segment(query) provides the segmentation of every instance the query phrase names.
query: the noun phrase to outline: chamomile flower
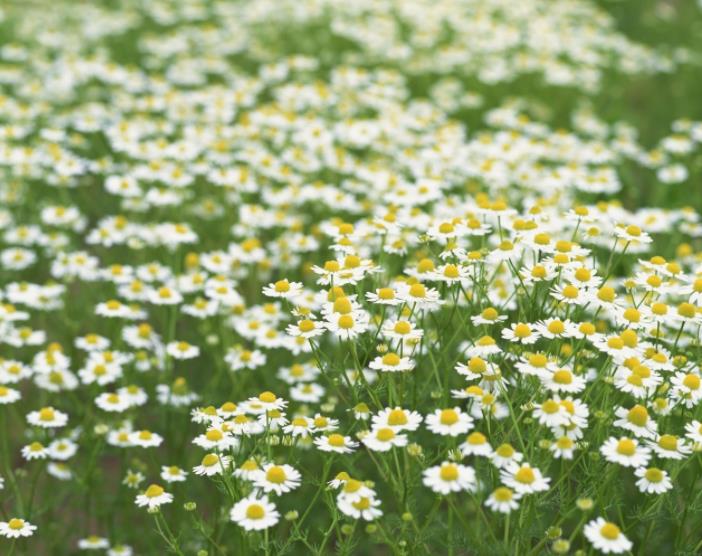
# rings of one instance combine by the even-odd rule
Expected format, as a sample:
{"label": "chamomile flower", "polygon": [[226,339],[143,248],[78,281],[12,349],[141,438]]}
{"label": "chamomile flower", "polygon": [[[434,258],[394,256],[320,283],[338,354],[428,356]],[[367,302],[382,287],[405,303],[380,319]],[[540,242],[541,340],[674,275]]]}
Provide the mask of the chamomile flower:
{"label": "chamomile flower", "polygon": [[585,536],[592,545],[598,550],[606,554],[612,553],[617,554],[629,551],[633,545],[631,541],[623,534],[621,530],[616,524],[606,521],[603,517],[599,517],[586,524],[583,530]]}
{"label": "chamomile flower", "polygon": [[372,422],[375,427],[387,427],[395,430],[398,432],[406,430],[411,431],[417,430],[423,419],[423,417],[418,412],[397,407],[392,408],[386,408],[372,417]]}
{"label": "chamomile flower", "polygon": [[423,471],[423,484],[428,487],[434,492],[445,495],[451,492],[458,492],[462,491],[475,492],[477,487],[475,470],[471,467],[446,461],[439,465],[428,468]]}
{"label": "chamomile flower", "polygon": [[615,410],[615,414],[618,419],[614,421],[614,426],[628,430],[638,437],[645,438],[654,438],[657,434],[657,423],[649,416],[648,411],[643,405],[638,404],[629,409],[620,407]]}
{"label": "chamomile flower", "polygon": [[487,307],[478,315],[471,316],[471,321],[475,327],[482,325],[489,326],[503,322],[509,317],[506,315],[501,315],[495,307]]}
{"label": "chamomile flower", "polygon": [[65,426],[68,421],[68,415],[51,407],[45,407],[37,411],[30,412],[27,416],[28,423],[34,426],[45,428],[56,428]]}
{"label": "chamomile flower", "polygon": [[286,464],[282,465],[266,464],[263,468],[257,471],[253,474],[252,481],[255,487],[266,493],[274,493],[278,495],[291,491],[299,487],[301,483],[301,476],[299,472],[291,466]]}
{"label": "chamomile flower", "polygon": [[607,461],[621,465],[625,467],[645,467],[650,459],[650,449],[640,445],[636,439],[625,437],[618,438],[614,437],[609,437],[601,447],[600,451]]}
{"label": "chamomile flower", "polygon": [[320,450],[325,452],[348,453],[352,453],[359,444],[351,439],[350,437],[335,433],[319,436],[314,439],[314,443],[318,448]]}
{"label": "chamomile flower", "polygon": [[10,404],[15,402],[21,399],[21,395],[19,391],[15,389],[0,385],[0,405]]}
{"label": "chamomile flower", "polygon": [[286,279],[282,279],[263,288],[263,294],[268,297],[287,299],[293,299],[299,296],[302,292],[302,283],[298,282],[290,282]]}
{"label": "chamomile flower", "polygon": [[173,495],[167,492],[160,486],[156,484],[152,484],[141,494],[137,495],[135,502],[140,507],[146,506],[150,510],[154,510],[165,504],[171,503],[173,500]]}
{"label": "chamomile flower", "polygon": [[494,452],[486,436],[478,431],[474,431],[468,435],[463,443],[458,446],[462,454],[467,457],[472,455],[488,457]]}
{"label": "chamomile flower", "polygon": [[494,449],[490,456],[490,459],[493,465],[498,468],[506,468],[513,464],[517,464],[523,460],[523,454],[514,449],[512,445],[508,443],[504,443]]}
{"label": "chamomile flower", "polygon": [[163,441],[163,437],[156,433],[144,429],[136,431],[130,432],[128,436],[128,441],[131,445],[145,448],[158,447]]}
{"label": "chamomile flower", "polygon": [[326,327],[334,334],[343,340],[352,340],[367,330],[369,325],[369,318],[366,312],[357,312],[350,314],[343,314],[339,315],[335,313],[326,317]]}
{"label": "chamomile flower", "polygon": [[198,357],[200,353],[200,348],[185,341],[173,341],[166,345],[166,352],[175,359],[182,360],[189,360]]}
{"label": "chamomile flower", "polygon": [[576,443],[571,437],[564,435],[553,441],[549,447],[549,449],[553,454],[555,458],[561,459],[572,460],[574,456],[574,452],[577,447]]}
{"label": "chamomile flower", "polygon": [[228,471],[232,462],[232,458],[227,455],[219,455],[215,453],[209,453],[202,458],[201,463],[193,468],[193,473],[202,476],[211,476],[219,474],[223,474]]}
{"label": "chamomile flower", "polygon": [[685,425],[686,436],[694,443],[697,444],[702,445],[702,422],[697,420],[693,420]]}
{"label": "chamomile flower", "polygon": [[80,550],[107,550],[110,545],[108,539],[95,535],[91,535],[87,537],[79,539],[77,545]]}
{"label": "chamomile flower", "polygon": [[521,464],[514,463],[506,468],[501,470],[500,477],[503,483],[520,494],[525,494],[539,492],[548,490],[550,481],[550,477],[544,477],[539,469],[534,467],[527,463]]}
{"label": "chamomile flower", "polygon": [[486,506],[493,511],[505,514],[508,514],[519,508],[519,500],[521,496],[519,492],[504,486],[500,486],[491,493],[485,501]]}
{"label": "chamomile flower", "polygon": [[186,481],[187,477],[187,471],[184,470],[177,466],[162,466],[160,476],[165,482],[169,483],[178,482],[182,482]]}
{"label": "chamomile flower", "polygon": [[279,521],[280,515],[273,503],[269,501],[267,496],[259,497],[253,494],[236,503],[232,508],[230,512],[230,520],[234,522],[247,531],[256,530],[263,530],[271,527]]}
{"label": "chamomile flower", "polygon": [[337,500],[338,508],[342,513],[355,519],[363,519],[366,521],[372,521],[381,516],[383,511],[379,509],[380,501],[374,496],[361,496],[356,499],[350,499],[340,496]]}
{"label": "chamomile flower", "polygon": [[502,338],[511,342],[527,345],[535,343],[539,338],[538,331],[529,324],[519,322],[521,323],[512,323],[509,328],[505,328],[501,330],[501,334]]}
{"label": "chamomile flower", "polygon": [[[212,450],[214,449],[224,451],[235,445],[237,441],[229,431],[220,426],[210,428],[203,434],[199,435],[193,439],[193,443],[207,450]],[[249,423],[248,419],[246,422]]]}
{"label": "chamomile flower", "polygon": [[23,519],[14,517],[6,521],[0,521],[0,536],[7,538],[13,539],[32,536],[38,527]]}
{"label": "chamomile flower", "polygon": [[568,368],[556,368],[551,372],[543,373],[540,377],[542,383],[545,388],[553,392],[578,393],[584,390],[586,386],[585,379]]}
{"label": "chamomile flower", "polygon": [[125,397],[113,392],[106,392],[99,395],[95,400],[95,404],[104,411],[111,412],[117,412],[117,413],[125,411],[131,407],[130,401]]}
{"label": "chamomile flower", "polygon": [[52,441],[47,448],[47,452],[49,457],[55,460],[59,460],[64,461],[69,459],[75,455],[78,450],[78,446],[74,441],[69,438],[63,438],[61,439],[57,439]]}
{"label": "chamomile flower", "polygon": [[404,303],[404,300],[399,297],[394,289],[389,287],[376,289],[375,292],[366,292],[366,297],[370,303],[379,305],[394,306],[400,305]]}
{"label": "chamomile flower", "polygon": [[435,434],[446,436],[456,436],[467,433],[473,427],[473,419],[459,408],[454,406],[454,408],[438,409],[425,417],[425,422],[428,429]]}
{"label": "chamomile flower", "polygon": [[646,468],[642,467],[635,470],[635,474],[638,479],[636,483],[637,488],[642,492],[648,494],[661,494],[672,489],[673,485],[666,471],[655,467]]}
{"label": "chamomile flower", "polygon": [[363,444],[373,451],[378,451],[382,452],[390,450],[395,447],[403,447],[407,445],[408,440],[406,435],[399,433],[396,429],[388,427],[376,426],[362,438]]}
{"label": "chamomile flower", "polygon": [[299,337],[307,339],[314,338],[323,334],[326,330],[323,324],[319,321],[313,320],[309,318],[306,318],[299,321],[295,324],[290,324],[286,329],[287,334],[294,337]]}
{"label": "chamomile flower", "polygon": [[414,367],[414,362],[408,357],[402,357],[392,351],[381,356],[378,356],[371,361],[368,365],[370,369],[381,372],[404,372],[412,370]]}
{"label": "chamomile flower", "polygon": [[692,453],[692,448],[687,444],[685,440],[670,434],[658,435],[656,441],[649,441],[648,445],[658,457],[665,459],[680,460],[684,459]]}

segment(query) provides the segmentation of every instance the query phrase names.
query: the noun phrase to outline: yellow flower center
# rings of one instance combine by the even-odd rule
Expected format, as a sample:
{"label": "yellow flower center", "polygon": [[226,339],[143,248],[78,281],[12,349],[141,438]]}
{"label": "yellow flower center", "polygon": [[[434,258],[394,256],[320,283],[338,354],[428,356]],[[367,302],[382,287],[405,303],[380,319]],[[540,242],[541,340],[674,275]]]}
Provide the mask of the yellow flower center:
{"label": "yellow flower center", "polygon": [[391,300],[395,298],[395,294],[393,289],[391,288],[382,288],[378,290],[378,295],[379,299],[386,300]]}
{"label": "yellow flower center", "polygon": [[19,530],[23,528],[25,523],[26,522],[22,519],[17,518],[13,518],[9,520],[8,524],[9,528],[15,530]]}
{"label": "yellow flower center", "polygon": [[393,353],[386,353],[382,358],[382,362],[384,365],[391,366],[395,366],[399,365],[401,360],[399,356],[397,354]]}
{"label": "yellow flower center", "polygon": [[532,277],[537,278],[544,278],[547,274],[546,268],[540,265],[537,265],[532,268],[531,273]]}
{"label": "yellow flower center", "polygon": [[265,511],[264,507],[259,504],[255,504],[248,505],[246,512],[246,518],[253,520],[258,520],[262,519],[265,515]]}
{"label": "yellow flower center", "polygon": [[624,341],[619,337],[615,337],[608,338],[607,343],[608,347],[614,349],[618,350],[623,348],[624,346]]}
{"label": "yellow flower center", "polygon": [[633,456],[636,452],[636,445],[632,439],[624,438],[618,441],[617,448],[617,452],[622,455],[627,456]]}
{"label": "yellow flower center", "polygon": [[341,447],[345,446],[345,440],[343,436],[335,433],[328,436],[328,444],[334,447]]}
{"label": "yellow flower center", "polygon": [[338,324],[339,328],[348,330],[349,329],[353,328],[354,324],[354,318],[349,315],[343,315],[338,319]]}
{"label": "yellow flower center", "polygon": [[499,316],[499,314],[497,310],[491,307],[489,307],[482,311],[481,315],[483,319],[487,320],[492,321],[496,320]]}
{"label": "yellow flower center", "polygon": [[449,482],[456,481],[459,476],[458,467],[454,464],[449,463],[441,466],[440,472],[440,476],[443,481]]}
{"label": "yellow flower center", "polygon": [[398,426],[407,425],[408,421],[405,411],[398,409],[393,409],[388,416],[388,424],[394,426]]}
{"label": "yellow flower center", "polygon": [[554,372],[553,377],[554,382],[558,384],[567,385],[572,383],[573,379],[572,373],[569,370],[562,369]]}
{"label": "yellow flower center", "polygon": [[46,408],[42,408],[39,412],[39,419],[44,422],[50,422],[54,420],[55,418],[55,413],[53,409],[54,408],[44,407]]}
{"label": "yellow flower center", "polygon": [[628,421],[633,424],[637,426],[641,427],[645,426],[648,421],[649,417],[647,410],[644,406],[640,405],[635,405],[628,413]]}
{"label": "yellow flower center", "polygon": [[559,449],[565,450],[570,449],[573,447],[573,440],[566,436],[559,438],[556,443],[556,444]]}
{"label": "yellow flower center", "polygon": [[477,374],[481,374],[485,372],[487,368],[487,364],[482,358],[478,357],[472,357],[468,363],[468,367],[470,371]]}
{"label": "yellow flower center", "polygon": [[684,386],[691,390],[698,390],[700,387],[700,376],[693,374],[687,374],[682,381]]}
{"label": "yellow flower center", "polygon": [[609,540],[616,540],[620,534],[620,530],[618,526],[610,522],[606,522],[600,529],[600,534],[605,538]]}
{"label": "yellow flower center", "polygon": [[219,461],[219,457],[215,454],[210,453],[204,456],[201,462],[202,466],[208,467],[212,466],[218,463]]}
{"label": "yellow flower center", "polygon": [[514,455],[515,451],[513,447],[509,444],[506,443],[499,446],[496,450],[497,455],[503,458],[510,458]]}
{"label": "yellow flower center", "polygon": [[150,498],[154,498],[160,496],[164,493],[164,489],[160,486],[155,484],[151,484],[144,493],[146,497]]}
{"label": "yellow flower center", "polygon": [[476,431],[472,433],[468,436],[466,440],[468,444],[475,445],[481,445],[487,443],[487,438],[481,433]]}
{"label": "yellow flower center", "polygon": [[519,482],[523,484],[530,484],[534,482],[536,478],[533,470],[529,467],[521,467],[516,473],[514,477]]}
{"label": "yellow flower center", "polygon": [[490,336],[483,336],[478,340],[477,345],[481,346],[482,347],[495,345],[495,339]]}
{"label": "yellow flower center", "polygon": [[289,291],[290,291],[290,285],[287,279],[283,280],[280,280],[276,282],[275,281],[274,287],[275,291],[279,293],[285,293]]}
{"label": "yellow flower center", "polygon": [[565,298],[571,299],[575,299],[579,296],[579,292],[578,288],[572,285],[568,285],[563,288],[562,293]]}
{"label": "yellow flower center", "polygon": [[441,424],[446,425],[452,425],[458,422],[459,418],[458,413],[453,409],[443,409],[440,414],[440,420]]}
{"label": "yellow flower center", "polygon": [[344,297],[339,297],[334,301],[333,308],[334,312],[344,315],[350,314],[353,308],[351,302],[347,297],[343,296]]}
{"label": "yellow flower center", "polygon": [[590,270],[584,267],[581,267],[577,269],[575,273],[575,277],[578,281],[585,282],[589,281],[591,278],[591,274]]}
{"label": "yellow flower center", "polygon": [[265,403],[272,403],[276,401],[277,399],[276,395],[269,391],[265,391],[259,395],[259,400]]}
{"label": "yellow flower center", "polygon": [[493,497],[499,502],[507,502],[511,501],[513,497],[513,493],[509,488],[505,487],[498,487],[493,493]]}
{"label": "yellow flower center", "polygon": [[417,283],[410,286],[409,294],[413,297],[418,298],[422,298],[426,297],[426,289],[423,284]]}
{"label": "yellow flower center", "polygon": [[545,367],[548,361],[545,355],[541,354],[533,354],[529,356],[528,361],[531,366],[540,368]]}
{"label": "yellow flower center", "polygon": [[213,442],[217,442],[223,439],[223,435],[221,431],[216,429],[212,429],[206,432],[206,439],[209,441]]}
{"label": "yellow flower center", "polygon": [[367,497],[362,497],[357,501],[352,503],[352,504],[356,509],[361,511],[369,509],[371,506],[371,502],[369,498]]}
{"label": "yellow flower center", "polygon": [[284,468],[280,466],[272,466],[267,470],[266,474],[266,478],[269,482],[277,484],[281,484],[285,482],[287,478]]}

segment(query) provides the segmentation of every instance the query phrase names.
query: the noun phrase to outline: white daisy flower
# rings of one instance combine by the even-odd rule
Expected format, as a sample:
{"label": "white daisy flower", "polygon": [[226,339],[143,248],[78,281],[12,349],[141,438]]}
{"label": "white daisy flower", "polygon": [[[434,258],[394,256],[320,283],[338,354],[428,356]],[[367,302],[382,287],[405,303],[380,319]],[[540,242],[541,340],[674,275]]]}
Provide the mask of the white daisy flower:
{"label": "white daisy flower", "polygon": [[519,464],[514,463],[501,471],[500,475],[502,482],[520,494],[526,494],[549,490],[550,478],[543,476],[538,468],[534,468],[529,463]]}
{"label": "white daisy flower", "polygon": [[254,473],[252,479],[254,486],[266,493],[273,492],[278,495],[294,490],[300,486],[301,482],[301,476],[299,472],[291,466],[286,464],[282,465],[266,464],[263,468]]}
{"label": "white daisy flower", "polygon": [[391,450],[394,447],[401,447],[406,446],[408,441],[406,435],[397,433],[395,429],[388,427],[375,427],[363,437],[362,441],[370,450],[383,452]]}
{"label": "white daisy flower", "polygon": [[507,514],[519,508],[519,499],[522,494],[504,486],[500,486],[491,493],[485,501],[486,506],[493,511],[505,514]]}
{"label": "white daisy flower", "polygon": [[267,496],[258,498],[254,493],[236,503],[230,511],[230,519],[238,525],[248,531],[253,530],[264,530],[274,525],[279,521],[280,515],[273,503],[269,501]]}
{"label": "white daisy flower", "polygon": [[153,510],[164,504],[171,503],[173,500],[173,495],[164,491],[162,487],[156,484],[152,484],[141,494],[137,495],[135,502],[139,507],[147,506],[148,510]]}
{"label": "white daisy flower", "polygon": [[666,471],[655,467],[646,468],[642,467],[635,470],[635,475],[639,478],[636,482],[637,488],[642,492],[648,494],[660,494],[668,491],[672,489],[673,485]]}
{"label": "white daisy flower", "polygon": [[428,468],[423,471],[423,484],[428,487],[433,491],[445,495],[451,492],[457,492],[462,491],[475,492],[477,487],[475,470],[471,467],[446,461],[439,465]]}
{"label": "white daisy flower", "polygon": [[37,528],[38,527],[20,518],[11,518],[8,522],[0,521],[0,536],[14,539],[22,537],[29,537],[33,535]]}
{"label": "white daisy flower", "polygon": [[641,446],[637,440],[625,437],[618,438],[610,437],[604,443],[601,447],[600,451],[607,461],[621,465],[625,467],[642,467],[646,466],[650,458],[650,449],[645,447]]}
{"label": "white daisy flower", "polygon": [[603,517],[599,517],[586,524],[583,531],[585,536],[594,547],[605,554],[613,553],[615,554],[627,552],[632,548],[633,544],[621,531],[616,524],[606,521]]}
{"label": "white daisy flower", "polygon": [[426,416],[425,421],[427,428],[433,433],[444,436],[456,436],[467,433],[473,427],[473,418],[466,414],[458,407],[453,408],[439,409]]}

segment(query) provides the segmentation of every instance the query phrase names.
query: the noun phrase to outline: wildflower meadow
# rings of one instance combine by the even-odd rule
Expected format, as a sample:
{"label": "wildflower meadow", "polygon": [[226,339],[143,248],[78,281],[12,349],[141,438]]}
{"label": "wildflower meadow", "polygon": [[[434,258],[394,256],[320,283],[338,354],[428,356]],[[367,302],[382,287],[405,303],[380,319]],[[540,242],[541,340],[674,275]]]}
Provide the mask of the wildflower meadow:
{"label": "wildflower meadow", "polygon": [[0,556],[103,554],[110,556],[441,555],[509,556],[622,554],[660,556],[702,553],[702,1],[681,0],[8,0],[0,3]]}

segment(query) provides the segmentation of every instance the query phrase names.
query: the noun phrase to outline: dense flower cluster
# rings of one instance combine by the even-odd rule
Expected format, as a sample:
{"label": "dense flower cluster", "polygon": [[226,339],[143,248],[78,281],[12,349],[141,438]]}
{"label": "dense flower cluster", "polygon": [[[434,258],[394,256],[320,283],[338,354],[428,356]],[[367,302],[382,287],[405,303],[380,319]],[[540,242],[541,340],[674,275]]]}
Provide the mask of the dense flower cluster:
{"label": "dense flower cluster", "polygon": [[[612,18],[586,1],[429,0],[251,0],[123,2],[120,10],[58,3],[50,13],[27,4],[1,13],[14,36],[0,48],[0,340],[1,498],[0,545],[44,554],[96,549],[111,555],[175,553],[368,553],[379,543],[395,554],[454,553],[628,552],[653,544],[661,553],[702,548],[699,529],[702,456],[702,219],[694,207],[639,206],[628,201],[634,172],[658,188],[698,187],[702,122],[678,119],[654,147],[644,146],[632,124],[602,120],[586,99],[606,86],[606,75],[672,74],[694,56],[681,48],[670,54],[634,43],[618,32]],[[542,101],[500,94],[499,85],[524,82],[543,89],[567,91],[569,126],[562,128]]]}

